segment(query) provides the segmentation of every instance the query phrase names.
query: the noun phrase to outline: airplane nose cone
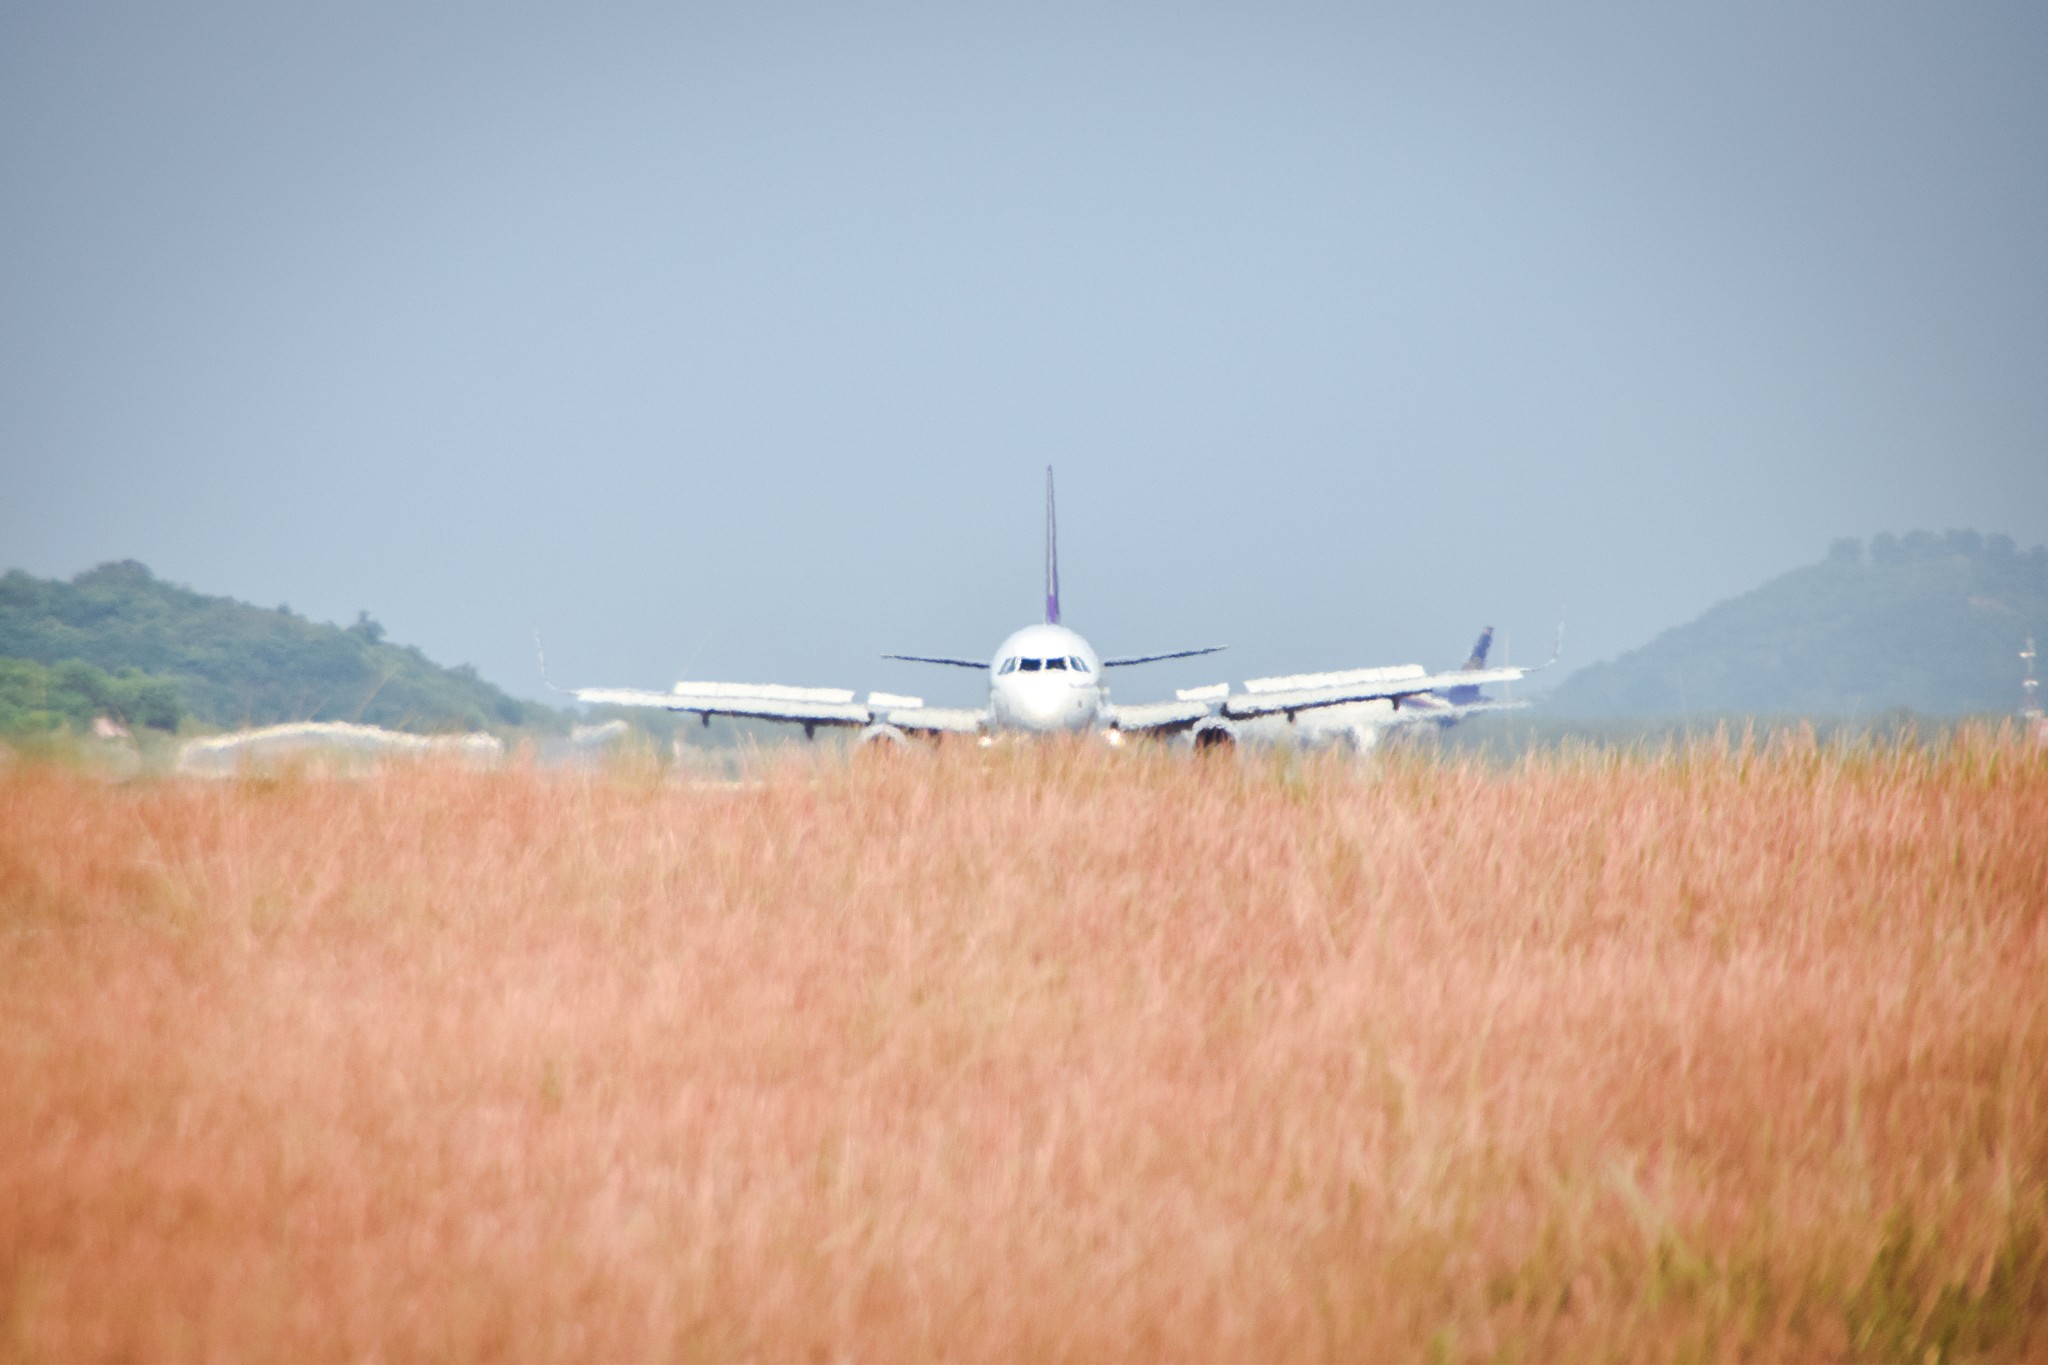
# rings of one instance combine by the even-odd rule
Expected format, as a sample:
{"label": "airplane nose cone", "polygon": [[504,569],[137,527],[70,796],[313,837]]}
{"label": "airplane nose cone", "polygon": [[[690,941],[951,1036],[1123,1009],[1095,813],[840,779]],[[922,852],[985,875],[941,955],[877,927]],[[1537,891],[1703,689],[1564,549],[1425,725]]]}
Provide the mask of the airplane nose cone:
{"label": "airplane nose cone", "polygon": [[1034,720],[1048,721],[1056,717],[1061,711],[1064,698],[1046,691],[1035,689],[1022,698],[1022,708],[1027,716]]}
{"label": "airplane nose cone", "polygon": [[1084,724],[1093,714],[1091,689],[1062,684],[1041,684],[1017,690],[1011,701],[1019,721],[1032,729],[1072,729]]}

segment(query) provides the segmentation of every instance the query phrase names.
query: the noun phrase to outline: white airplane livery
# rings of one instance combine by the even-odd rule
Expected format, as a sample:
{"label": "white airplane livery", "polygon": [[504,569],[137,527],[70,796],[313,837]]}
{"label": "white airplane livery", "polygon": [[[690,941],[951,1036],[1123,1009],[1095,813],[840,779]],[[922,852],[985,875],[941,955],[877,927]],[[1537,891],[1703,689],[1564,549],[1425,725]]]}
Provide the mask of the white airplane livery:
{"label": "white airplane livery", "polygon": [[586,703],[646,707],[696,714],[708,725],[712,716],[747,717],[801,725],[809,737],[820,727],[858,728],[863,742],[902,742],[912,735],[968,735],[1094,733],[1115,744],[1128,735],[1178,739],[1199,748],[1248,742],[1316,745],[1341,742],[1361,751],[1372,747],[1386,730],[1413,724],[1445,725],[1472,713],[1519,705],[1483,698],[1481,684],[1519,680],[1536,668],[1485,668],[1490,627],[1464,668],[1436,676],[1417,665],[1249,680],[1238,690],[1227,684],[1178,691],[1173,699],[1127,705],[1112,702],[1106,670],[1218,652],[1220,646],[1103,659],[1085,638],[1061,622],[1052,471],[1048,467],[1046,493],[1046,619],[1012,633],[987,660],[928,655],[884,655],[888,659],[982,670],[989,681],[989,704],[977,709],[928,707],[919,698],[872,691],[860,700],[852,690],[679,680],[669,692],[580,687],[572,694]]}

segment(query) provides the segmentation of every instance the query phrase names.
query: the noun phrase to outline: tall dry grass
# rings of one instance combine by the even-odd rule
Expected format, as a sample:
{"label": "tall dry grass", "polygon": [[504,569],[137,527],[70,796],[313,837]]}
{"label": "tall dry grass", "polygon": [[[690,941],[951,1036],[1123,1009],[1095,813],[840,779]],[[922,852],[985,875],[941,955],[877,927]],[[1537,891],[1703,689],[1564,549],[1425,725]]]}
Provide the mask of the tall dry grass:
{"label": "tall dry grass", "polygon": [[1699,745],[1653,757],[1552,754],[1507,772],[1417,757],[1375,767],[1214,763],[1054,746],[778,766],[753,788],[696,788],[635,770],[598,777],[402,768],[368,779],[105,786],[45,765],[0,775],[0,1348],[21,1359],[602,1358],[1453,1359],[2040,1358],[2048,1337],[2048,757],[2005,736],[1974,731],[1938,748]]}

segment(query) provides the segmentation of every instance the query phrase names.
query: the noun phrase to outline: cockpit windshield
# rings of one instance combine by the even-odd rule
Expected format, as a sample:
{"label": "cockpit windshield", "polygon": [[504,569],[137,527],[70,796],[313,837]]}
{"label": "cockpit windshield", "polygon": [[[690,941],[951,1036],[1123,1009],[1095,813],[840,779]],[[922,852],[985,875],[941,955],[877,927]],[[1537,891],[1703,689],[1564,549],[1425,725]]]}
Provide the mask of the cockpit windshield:
{"label": "cockpit windshield", "polygon": [[1089,665],[1081,656],[1070,656],[1054,658],[1033,658],[1013,656],[1001,661],[996,670],[999,675],[1008,675],[1014,672],[1065,671],[1087,674],[1091,672]]}

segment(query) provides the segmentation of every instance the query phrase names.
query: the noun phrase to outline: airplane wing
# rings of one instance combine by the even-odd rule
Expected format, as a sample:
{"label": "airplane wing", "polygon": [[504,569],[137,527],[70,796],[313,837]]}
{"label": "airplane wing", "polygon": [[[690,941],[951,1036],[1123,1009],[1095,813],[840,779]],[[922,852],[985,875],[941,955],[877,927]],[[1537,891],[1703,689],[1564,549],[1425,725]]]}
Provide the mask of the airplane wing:
{"label": "airplane wing", "polygon": [[585,703],[662,709],[699,715],[737,717],[802,724],[808,734],[819,727],[864,727],[881,722],[908,731],[935,733],[977,733],[987,724],[985,712],[959,708],[927,708],[919,698],[875,692],[860,701],[852,690],[772,685],[684,681],[669,692],[608,688],[576,688],[572,695]]}
{"label": "airplane wing", "polygon": [[1362,702],[1384,700],[1391,703],[1390,714],[1373,720],[1379,728],[1427,723],[1449,724],[1472,714],[1525,708],[1528,703],[1481,697],[1479,687],[1487,683],[1516,681],[1551,665],[1561,653],[1562,629],[1552,659],[1532,667],[1511,666],[1486,669],[1481,665],[1492,634],[1489,627],[1464,668],[1434,676],[1418,664],[1250,679],[1237,692],[1226,683],[1178,691],[1175,700],[1113,707],[1113,723],[1121,730],[1160,734],[1185,730],[1211,716],[1230,721],[1282,714],[1289,716]]}
{"label": "airplane wing", "polygon": [[1530,668],[1510,667],[1383,679],[1369,679],[1316,686],[1308,686],[1244,692],[1223,698],[1217,713],[1232,719],[1297,712],[1353,702],[1380,699],[1391,700],[1397,712],[1403,698],[1446,690],[1451,687],[1517,680],[1536,670]]}
{"label": "airplane wing", "polygon": [[1362,701],[1388,700],[1398,716],[1404,701],[1413,698],[1413,709],[1423,717],[1447,721],[1484,710],[1518,709],[1520,704],[1483,698],[1478,690],[1484,683],[1516,681],[1553,665],[1562,654],[1563,628],[1561,624],[1551,659],[1535,666],[1482,667],[1492,636],[1492,627],[1486,628],[1464,668],[1432,676],[1418,664],[1248,680],[1242,693],[1221,696],[1216,713],[1230,719],[1297,713]]}
{"label": "airplane wing", "polygon": [[1475,702],[1445,702],[1433,705],[1404,705],[1390,715],[1377,718],[1373,723],[1381,728],[1432,725],[1448,726],[1480,714],[1529,709],[1528,701],[1488,700]]}
{"label": "airplane wing", "polygon": [[700,714],[788,721],[807,725],[865,725],[871,722],[871,708],[856,701],[852,690],[786,687],[771,685],[681,682],[669,693],[625,689],[593,688],[576,689],[573,695],[587,703],[657,708]]}
{"label": "airplane wing", "polygon": [[987,728],[989,716],[984,709],[928,707],[890,709],[876,719],[906,731],[935,734],[980,734]]}
{"label": "airplane wing", "polygon": [[[1399,682],[1229,695],[1222,685],[1212,689],[1193,689],[1194,694],[1176,700],[1113,706],[1112,717],[1114,727],[1129,733],[1168,733],[1185,729],[1214,714],[1230,719],[1246,719],[1260,715],[1306,711],[1374,699],[1397,699],[1393,714],[1376,722],[1379,726],[1448,721],[1491,711],[1527,708],[1527,702],[1487,700],[1471,703],[1447,703],[1426,686],[1434,680],[1420,673]],[[1491,670],[1482,675],[1480,681],[1506,681],[1529,670]],[[1414,696],[1417,703],[1403,710],[1398,700]],[[1470,683],[1473,673],[1461,671],[1457,677]]]}
{"label": "airplane wing", "polygon": [[1163,733],[1186,728],[1212,714],[1214,707],[1209,700],[1182,700],[1112,706],[1111,720],[1116,729],[1131,733]]}

